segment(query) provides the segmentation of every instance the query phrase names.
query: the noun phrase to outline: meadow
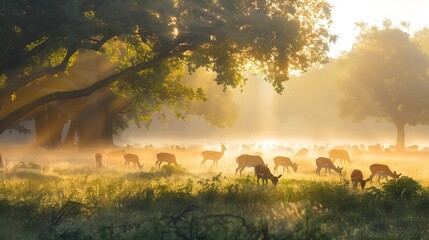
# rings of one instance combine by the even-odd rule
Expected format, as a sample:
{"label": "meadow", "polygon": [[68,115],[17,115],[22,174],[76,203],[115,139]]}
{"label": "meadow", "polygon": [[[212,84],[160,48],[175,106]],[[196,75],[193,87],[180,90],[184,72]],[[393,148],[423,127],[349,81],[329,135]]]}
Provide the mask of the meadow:
{"label": "meadow", "polygon": [[[102,169],[95,166],[94,151],[82,152],[66,150],[50,151],[16,148],[2,148],[2,155],[8,159],[8,165],[1,171],[0,190],[0,239],[424,239],[428,238],[429,206],[428,170],[424,166],[429,153],[417,152],[406,154],[385,153],[381,154],[364,154],[352,157],[352,163],[343,164],[343,175],[323,173],[319,176],[315,174],[315,157],[323,153],[310,152],[306,158],[296,159],[293,154],[275,150],[264,150],[262,157],[273,171],[272,158],[277,155],[291,156],[292,161],[299,163],[298,172],[284,173],[276,188],[271,183],[266,187],[258,186],[252,169],[247,169],[242,177],[234,174],[236,166],[235,157],[241,154],[239,150],[229,149],[215,168],[209,160],[206,167],[200,167],[202,147],[196,146],[182,151],[164,147],[127,149],[127,152],[137,153],[144,165],[143,169],[124,167],[122,158],[104,159]],[[366,177],[370,174],[368,166],[373,163],[388,164],[390,168],[402,174],[401,178],[378,185],[375,181],[363,191],[351,189],[350,174],[354,168],[361,169]],[[181,167],[165,166],[159,169],[155,167],[156,153],[162,151],[174,152]]]}

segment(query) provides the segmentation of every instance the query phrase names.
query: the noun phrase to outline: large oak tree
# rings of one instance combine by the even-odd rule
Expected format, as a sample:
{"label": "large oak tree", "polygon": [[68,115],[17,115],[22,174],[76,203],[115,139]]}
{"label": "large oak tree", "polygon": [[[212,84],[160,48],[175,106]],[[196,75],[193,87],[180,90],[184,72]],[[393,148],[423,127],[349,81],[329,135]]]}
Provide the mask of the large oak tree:
{"label": "large oak tree", "polygon": [[368,117],[372,117],[379,120],[393,123],[397,130],[397,138],[396,145],[398,150],[403,150],[405,143],[405,125],[412,126],[429,123],[429,99],[427,95],[429,91],[429,78],[428,74],[429,64],[429,57],[423,53],[421,48],[403,28],[394,26],[387,20],[382,28],[360,24],[361,32],[351,51],[344,55],[341,63],[346,73],[340,82],[340,89],[343,95],[339,102],[340,116],[348,117],[355,121],[361,121]]}
{"label": "large oak tree", "polygon": [[[191,73],[200,68],[206,68],[216,73],[215,82],[220,85],[235,87],[244,84],[243,71],[250,70],[261,75],[267,81],[271,83],[277,92],[281,92],[290,70],[305,71],[312,63],[325,61],[329,43],[336,38],[327,31],[330,24],[330,6],[323,0],[242,0],[238,1],[222,0],[218,1],[206,0],[159,0],[155,1],[119,0],[102,1],[92,0],[75,1],[71,0],[58,2],[45,0],[37,1],[15,1],[9,0],[0,6],[0,73],[2,85],[0,89],[1,104],[0,115],[0,133],[27,114],[42,105],[59,100],[83,97],[112,84],[118,87],[115,93],[133,96],[143,113],[147,104],[158,100],[154,89],[152,96],[140,93],[147,88],[148,82],[163,79],[173,79],[178,66],[186,65]],[[72,64],[77,53],[85,50],[96,51],[108,55],[119,64],[119,68],[92,84],[73,91],[52,91],[21,104],[14,104],[14,100],[21,97],[19,93],[22,89],[40,82],[47,76],[65,72]],[[188,91],[188,96],[196,93]],[[185,92],[190,90],[182,87]]]}

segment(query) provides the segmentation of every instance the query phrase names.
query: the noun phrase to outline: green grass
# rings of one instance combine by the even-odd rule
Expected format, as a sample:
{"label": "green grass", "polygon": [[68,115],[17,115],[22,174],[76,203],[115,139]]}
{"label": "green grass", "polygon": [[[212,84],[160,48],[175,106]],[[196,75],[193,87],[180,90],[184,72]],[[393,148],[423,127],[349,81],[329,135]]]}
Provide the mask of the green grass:
{"label": "green grass", "polygon": [[354,192],[347,180],[335,181],[324,181],[289,179],[282,179],[277,187],[262,188],[256,185],[253,176],[240,178],[233,175],[214,174],[208,177],[194,176],[179,168],[177,169],[167,167],[158,171],[152,170],[148,172],[121,173],[100,169],[54,170],[50,174],[32,169],[18,169],[2,174],[0,182],[0,239],[262,239],[266,238],[275,239],[416,239],[427,238],[429,222],[429,190],[410,178],[403,177],[396,181],[391,181],[380,188],[371,187],[364,191]]}

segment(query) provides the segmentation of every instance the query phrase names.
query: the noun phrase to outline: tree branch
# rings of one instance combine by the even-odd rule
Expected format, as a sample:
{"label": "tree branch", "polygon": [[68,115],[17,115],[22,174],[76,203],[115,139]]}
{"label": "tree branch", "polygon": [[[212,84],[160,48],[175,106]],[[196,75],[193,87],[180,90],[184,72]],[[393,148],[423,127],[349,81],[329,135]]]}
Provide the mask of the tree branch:
{"label": "tree branch", "polygon": [[168,58],[180,56],[183,52],[187,51],[191,47],[185,47],[176,51],[170,52],[166,54],[148,62],[144,62],[132,67],[126,69],[118,73],[112,75],[85,88],[77,90],[72,91],[58,92],[54,92],[38,98],[19,108],[0,120],[0,134],[2,133],[16,121],[35,108],[44,104],[54,101],[59,100],[70,99],[87,96],[100,89],[114,82],[120,78],[132,74],[136,73],[143,70],[152,68],[157,66],[163,61]]}

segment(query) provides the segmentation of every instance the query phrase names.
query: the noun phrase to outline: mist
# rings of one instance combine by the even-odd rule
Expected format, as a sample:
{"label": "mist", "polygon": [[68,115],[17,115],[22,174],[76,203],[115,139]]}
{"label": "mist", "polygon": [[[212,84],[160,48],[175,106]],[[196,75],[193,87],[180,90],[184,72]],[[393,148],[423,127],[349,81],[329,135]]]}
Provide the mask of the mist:
{"label": "mist", "polygon": [[[219,128],[212,125],[200,117],[192,116],[186,121],[178,120],[172,118],[166,123],[154,122],[149,129],[132,127],[116,137],[115,141],[122,144],[138,144],[143,145],[155,143],[174,143],[181,144],[203,142],[215,144],[220,141],[231,142],[256,143],[269,141],[273,142],[303,145],[322,144],[374,144],[378,142],[385,145],[395,144],[396,133],[394,124],[368,119],[357,123],[339,117],[338,101],[340,95],[337,82],[339,75],[336,59],[323,66],[314,67],[300,76],[293,76],[286,84],[284,93],[280,95],[275,93],[270,85],[262,81],[256,76],[249,76],[247,83],[242,89],[228,89],[223,93],[221,86],[217,89],[219,96],[229,96],[231,101],[237,105],[238,117],[232,127]],[[424,145],[429,129],[426,125],[414,127],[406,126],[406,141],[407,145],[419,144]],[[210,81],[210,73],[207,74],[207,81]]]}

